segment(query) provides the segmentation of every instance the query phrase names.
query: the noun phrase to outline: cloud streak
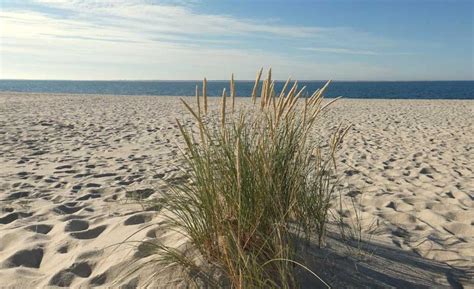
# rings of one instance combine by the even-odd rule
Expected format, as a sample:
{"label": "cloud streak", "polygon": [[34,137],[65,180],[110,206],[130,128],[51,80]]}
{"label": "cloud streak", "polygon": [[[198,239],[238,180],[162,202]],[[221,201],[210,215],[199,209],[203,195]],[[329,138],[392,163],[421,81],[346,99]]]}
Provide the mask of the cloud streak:
{"label": "cloud streak", "polygon": [[[244,79],[252,79],[258,66],[271,66],[282,74],[275,77],[286,78],[287,73],[302,79],[323,79],[327,78],[350,79],[350,73],[356,69],[364,68],[368,77],[374,78],[391,73],[387,68],[381,68],[373,65],[344,60],[329,62],[299,54],[298,50],[319,53],[377,55],[381,53],[366,49],[342,48],[312,48],[315,42],[344,42],[349,33],[352,40],[358,37],[366,43],[370,43],[370,36],[363,32],[358,32],[348,28],[287,25],[277,21],[245,19],[224,15],[198,13],[193,10],[194,2],[184,1],[169,3],[136,0],[130,1],[38,0],[29,8],[0,10],[0,24],[2,28],[2,74],[4,78],[56,78],[79,79],[198,79],[205,75],[211,78],[223,79],[232,72]],[[262,39],[288,47],[286,51],[281,51],[270,45],[264,45]],[[373,42],[381,42],[377,37]]]}
{"label": "cloud streak", "polygon": [[94,21],[100,19],[100,22],[109,25],[139,29],[149,32],[162,33],[178,33],[188,35],[202,34],[207,35],[252,35],[256,33],[284,37],[312,37],[332,29],[328,28],[301,26],[292,26],[262,21],[256,21],[249,19],[238,19],[227,15],[205,14],[194,13],[188,6],[153,4],[148,1],[86,1],[82,0],[62,1],[51,1],[38,1],[38,3],[52,7],[68,10],[76,13],[79,18],[90,20]]}
{"label": "cloud streak", "polygon": [[382,52],[367,50],[352,49],[342,48],[319,47],[303,47],[299,49],[306,51],[319,52],[337,54],[341,54],[362,55],[374,56],[381,55],[410,55],[414,53],[400,52]]}

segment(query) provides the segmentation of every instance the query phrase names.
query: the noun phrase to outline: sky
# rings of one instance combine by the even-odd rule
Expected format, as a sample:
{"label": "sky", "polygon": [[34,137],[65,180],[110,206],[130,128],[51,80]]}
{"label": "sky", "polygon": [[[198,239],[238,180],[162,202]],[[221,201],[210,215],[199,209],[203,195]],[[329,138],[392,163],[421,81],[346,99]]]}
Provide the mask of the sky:
{"label": "sky", "polygon": [[326,80],[474,80],[474,1],[466,0],[346,0],[239,0],[0,0],[0,79],[130,80],[173,80],[228,79],[233,72],[236,79],[252,80],[260,67],[271,68],[275,79]]}

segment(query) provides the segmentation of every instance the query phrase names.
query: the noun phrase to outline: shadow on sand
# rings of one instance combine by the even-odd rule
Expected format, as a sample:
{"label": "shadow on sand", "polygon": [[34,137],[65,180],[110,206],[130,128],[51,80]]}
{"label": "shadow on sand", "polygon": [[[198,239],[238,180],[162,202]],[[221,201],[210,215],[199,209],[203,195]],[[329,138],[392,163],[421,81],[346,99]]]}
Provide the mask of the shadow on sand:
{"label": "shadow on sand", "polygon": [[[474,266],[469,268],[457,268],[441,263],[425,259],[413,252],[404,251],[394,246],[373,242],[366,242],[359,246],[355,243],[343,242],[337,234],[328,233],[326,246],[322,248],[312,245],[300,247],[311,260],[305,260],[312,270],[333,288],[466,288],[474,288]],[[301,270],[298,277],[301,281],[303,288],[328,288],[311,275]],[[364,248],[359,250],[358,246]]]}

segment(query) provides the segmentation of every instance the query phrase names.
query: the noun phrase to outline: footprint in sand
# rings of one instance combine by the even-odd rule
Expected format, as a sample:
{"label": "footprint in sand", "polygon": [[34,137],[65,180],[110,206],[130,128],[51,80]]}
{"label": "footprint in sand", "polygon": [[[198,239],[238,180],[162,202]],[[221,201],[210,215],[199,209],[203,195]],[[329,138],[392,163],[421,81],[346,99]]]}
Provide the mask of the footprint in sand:
{"label": "footprint in sand", "polygon": [[134,257],[139,258],[144,258],[156,253],[157,245],[155,245],[155,242],[157,242],[157,240],[152,240],[154,241],[150,241],[144,242],[138,245],[137,250],[134,254]]}
{"label": "footprint in sand", "polygon": [[71,191],[76,193],[80,191],[82,187],[82,185],[76,185],[72,187],[71,190]]}
{"label": "footprint in sand", "polygon": [[69,250],[69,246],[70,245],[66,244],[61,246],[55,251],[61,254],[64,254],[68,252]]}
{"label": "footprint in sand", "polygon": [[87,278],[92,274],[93,266],[86,262],[73,263],[69,268],[60,271],[53,276],[49,282],[49,285],[54,286],[68,287],[72,284],[73,280],[77,277]]}
{"label": "footprint in sand", "polygon": [[92,272],[92,267],[89,263],[85,262],[81,262],[79,263],[74,263],[68,270],[74,274],[81,277],[85,278],[90,276]]}
{"label": "footprint in sand", "polygon": [[102,186],[101,184],[93,183],[88,183],[87,185],[86,183],[86,188],[97,188]]}
{"label": "footprint in sand", "polygon": [[73,204],[73,206],[67,205],[61,205],[53,209],[53,211],[59,214],[71,214],[75,213],[85,207],[83,206],[79,206],[75,207]]}
{"label": "footprint in sand", "polygon": [[44,252],[42,248],[35,248],[27,250],[22,250],[18,251],[12,255],[4,262],[3,266],[9,268],[18,267],[22,266],[32,268],[39,268],[41,264]]}
{"label": "footprint in sand", "polygon": [[107,274],[105,272],[91,278],[89,284],[93,286],[100,286],[104,284],[107,280]]}
{"label": "footprint in sand", "polygon": [[102,178],[115,176],[118,174],[114,173],[101,173],[103,174],[99,174],[93,175],[93,178]]}
{"label": "footprint in sand", "polygon": [[8,224],[18,219],[25,218],[32,216],[34,214],[30,213],[18,212],[19,213],[14,212],[16,213],[11,213],[1,218],[0,219],[0,224]]}
{"label": "footprint in sand", "polygon": [[23,192],[18,192],[10,194],[9,196],[2,200],[6,201],[9,201],[16,200],[21,198],[28,197],[30,193],[25,191],[21,191]]}
{"label": "footprint in sand", "polygon": [[97,192],[93,192],[95,193],[89,193],[77,198],[76,200],[78,201],[82,201],[91,199],[100,198],[101,196],[101,194]]}
{"label": "footprint in sand", "polygon": [[71,169],[72,169],[72,166],[70,165],[61,165],[63,166],[59,166],[54,169],[58,170]]}
{"label": "footprint in sand", "polygon": [[134,199],[145,199],[152,195],[155,191],[154,190],[150,188],[145,188],[147,189],[139,189],[132,191],[130,191],[126,192],[126,197]]}
{"label": "footprint in sand", "polygon": [[9,212],[7,213],[12,212],[14,211],[14,208],[8,207],[3,207],[1,210],[1,211],[6,213]]}
{"label": "footprint in sand", "polygon": [[128,226],[129,225],[135,225],[142,224],[148,222],[152,219],[152,214],[135,214],[124,221],[124,225]]}
{"label": "footprint in sand", "polygon": [[98,237],[107,227],[106,225],[102,225],[95,228],[84,231],[70,233],[70,234],[73,238],[80,239],[93,239]]}
{"label": "footprint in sand", "polygon": [[72,219],[74,220],[71,220],[66,224],[65,229],[66,232],[73,232],[87,230],[89,227],[89,222],[84,220]]}
{"label": "footprint in sand", "polygon": [[53,226],[54,225],[42,224],[38,224],[34,225],[31,225],[27,227],[25,227],[25,229],[30,231],[46,235],[47,234],[52,230]]}

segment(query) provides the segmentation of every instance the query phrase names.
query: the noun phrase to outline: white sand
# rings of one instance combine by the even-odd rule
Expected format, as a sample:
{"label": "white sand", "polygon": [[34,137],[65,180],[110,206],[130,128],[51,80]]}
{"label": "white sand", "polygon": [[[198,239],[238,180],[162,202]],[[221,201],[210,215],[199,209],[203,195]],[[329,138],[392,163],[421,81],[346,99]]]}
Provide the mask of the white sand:
{"label": "white sand", "polygon": [[[191,120],[183,114],[182,104],[174,97],[52,95],[2,93],[0,97],[0,285],[30,288],[52,285],[79,286],[115,286],[126,284],[134,286],[171,284],[149,280],[152,272],[159,274],[161,269],[153,266],[126,275],[135,264],[142,264],[151,258],[140,255],[136,243],[114,246],[126,239],[131,240],[157,239],[166,243],[178,243],[183,237],[160,229],[161,212],[143,211],[142,205],[126,196],[127,191],[150,199],[158,196],[165,188],[162,180],[179,179],[183,174],[178,168],[180,154],[176,144],[180,141],[175,118]],[[341,121],[353,124],[340,155],[338,167],[342,175],[342,194],[360,197],[363,221],[366,226],[375,221],[377,225],[375,240],[388,246],[390,252],[415,252],[419,257],[409,265],[427,277],[412,276],[413,284],[438,283],[441,287],[461,283],[470,287],[468,278],[451,273],[451,267],[472,271],[474,260],[474,101],[414,100],[342,100],[332,107],[320,129],[325,132]],[[448,266],[435,273],[428,267],[415,266],[417,259]],[[382,284],[396,286],[404,278],[389,274],[392,278]]]}

